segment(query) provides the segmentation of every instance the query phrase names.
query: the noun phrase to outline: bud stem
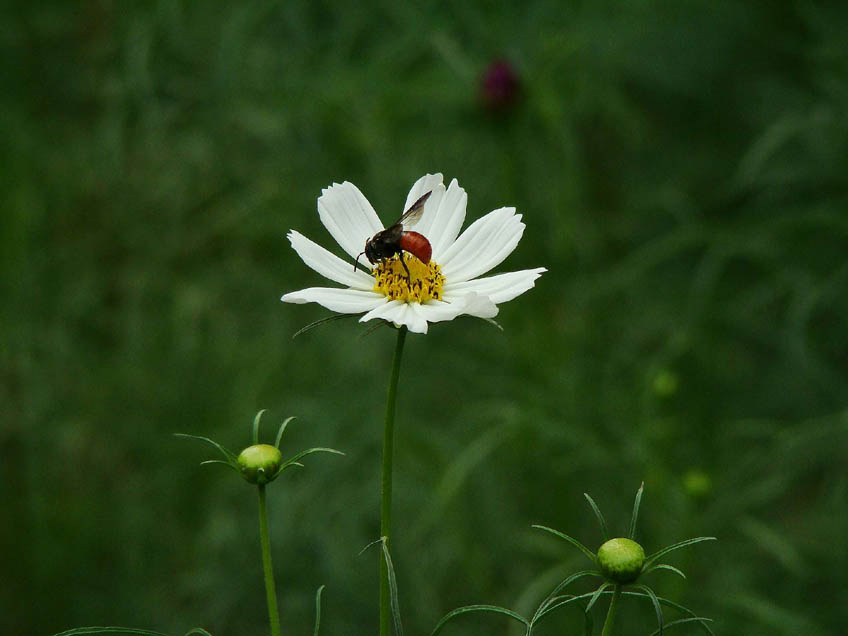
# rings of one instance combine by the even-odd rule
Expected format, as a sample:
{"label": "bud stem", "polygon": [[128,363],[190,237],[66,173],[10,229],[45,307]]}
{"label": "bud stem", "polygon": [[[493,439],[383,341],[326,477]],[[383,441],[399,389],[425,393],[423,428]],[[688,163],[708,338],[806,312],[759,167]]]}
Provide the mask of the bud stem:
{"label": "bud stem", "polygon": [[612,636],[614,619],[618,600],[621,594],[621,584],[614,584],[613,593],[608,610],[601,636]]}
{"label": "bud stem", "polygon": [[[388,390],[385,416],[382,455],[381,514],[381,536],[385,538],[385,544],[388,548],[391,533],[392,493],[392,465],[394,420],[396,399],[401,359],[407,330],[407,326],[401,326],[398,330],[398,334]],[[380,586],[379,603],[380,625],[379,632],[380,636],[391,636],[391,625],[390,592],[388,570],[385,560],[380,551]]]}
{"label": "bud stem", "polygon": [[267,515],[265,485],[261,483],[258,487],[260,536],[263,566],[271,636],[280,636],[280,622],[273,571]]}

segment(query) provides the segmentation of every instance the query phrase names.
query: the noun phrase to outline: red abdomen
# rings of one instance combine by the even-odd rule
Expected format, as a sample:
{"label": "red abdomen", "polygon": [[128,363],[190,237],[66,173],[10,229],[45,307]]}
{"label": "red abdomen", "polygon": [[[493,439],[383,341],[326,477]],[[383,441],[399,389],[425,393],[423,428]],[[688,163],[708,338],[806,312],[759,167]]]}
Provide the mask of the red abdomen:
{"label": "red abdomen", "polygon": [[432,253],[432,249],[429,240],[421,234],[413,231],[404,231],[401,235],[399,242],[401,248],[417,257],[421,262],[425,264],[429,263]]}

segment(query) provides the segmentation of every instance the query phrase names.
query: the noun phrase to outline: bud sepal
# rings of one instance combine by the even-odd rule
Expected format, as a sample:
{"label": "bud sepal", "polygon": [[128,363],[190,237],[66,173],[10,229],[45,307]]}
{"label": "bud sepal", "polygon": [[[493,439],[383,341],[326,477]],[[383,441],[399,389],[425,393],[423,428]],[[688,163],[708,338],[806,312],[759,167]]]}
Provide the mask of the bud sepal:
{"label": "bud sepal", "polygon": [[181,433],[174,434],[178,437],[199,440],[213,447],[223,456],[224,460],[216,459],[204,461],[200,464],[223,464],[232,469],[250,484],[263,486],[273,481],[287,468],[304,466],[300,460],[311,453],[322,452],[345,455],[339,450],[323,447],[316,447],[305,450],[284,461],[279,448],[285,429],[295,416],[292,416],[283,421],[278,430],[274,445],[259,443],[259,425],[265,410],[258,411],[253,423],[253,444],[245,448],[237,455],[217,442],[206,437]]}

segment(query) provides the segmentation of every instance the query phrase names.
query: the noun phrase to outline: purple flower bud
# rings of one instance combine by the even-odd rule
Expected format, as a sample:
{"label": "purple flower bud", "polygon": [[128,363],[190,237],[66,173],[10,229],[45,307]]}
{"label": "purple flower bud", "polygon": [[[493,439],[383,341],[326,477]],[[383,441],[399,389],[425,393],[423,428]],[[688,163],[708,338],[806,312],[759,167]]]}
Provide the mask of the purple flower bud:
{"label": "purple flower bud", "polygon": [[492,110],[506,110],[514,104],[518,96],[520,86],[518,77],[510,63],[504,60],[496,60],[487,67],[481,77],[480,90],[483,105]]}

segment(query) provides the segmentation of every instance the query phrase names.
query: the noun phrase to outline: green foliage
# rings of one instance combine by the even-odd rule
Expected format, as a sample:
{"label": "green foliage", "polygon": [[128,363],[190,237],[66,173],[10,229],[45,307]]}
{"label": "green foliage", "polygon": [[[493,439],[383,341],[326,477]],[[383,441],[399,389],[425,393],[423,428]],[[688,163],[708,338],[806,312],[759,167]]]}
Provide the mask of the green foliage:
{"label": "green foliage", "polygon": [[[549,590],[580,566],[554,535],[526,530],[532,520],[581,538],[599,535],[577,492],[590,491],[606,510],[625,510],[623,489],[645,477],[654,510],[640,524],[640,544],[659,547],[698,533],[722,536],[719,554],[677,551],[672,562],[691,577],[656,576],[656,591],[720,620],[721,632],[760,636],[839,633],[848,622],[848,607],[840,601],[848,552],[832,549],[848,536],[846,457],[848,450],[848,264],[847,12],[840,3],[562,2],[346,5],[317,2],[51,2],[4,4],[0,50],[0,494],[7,523],[0,528],[0,634],[47,634],[94,622],[153,626],[171,635],[199,623],[215,634],[262,633],[266,614],[253,530],[254,504],[226,471],[198,470],[172,432],[189,431],[220,441],[242,439],[241,417],[265,405],[274,413],[297,412],[309,426],[287,432],[298,449],[313,439],[345,450],[349,459],[293,472],[270,502],[281,610],[291,633],[308,634],[314,617],[310,590],[328,584],[322,629],[328,634],[373,634],[375,569],[351,549],[376,537],[380,419],[394,336],[342,320],[291,339],[300,327],[327,315],[318,307],[281,307],[280,294],[322,282],[304,267],[283,238],[289,227],[329,244],[314,209],[319,190],[336,179],[356,182],[386,221],[397,217],[409,185],[427,170],[456,176],[469,193],[469,221],[500,205],[517,205],[528,227],[509,268],[547,266],[535,290],[501,308],[502,333],[470,319],[435,326],[425,338],[409,337],[397,415],[394,557],[408,633],[424,633],[449,609],[483,599],[530,616]],[[495,56],[511,60],[522,84],[520,101],[509,111],[491,114],[477,103],[477,76]],[[627,603],[641,629],[619,623],[621,633],[644,635],[653,619],[649,602]],[[466,618],[462,633],[491,635],[495,618]],[[553,611],[539,629],[561,630],[575,617]]]}

